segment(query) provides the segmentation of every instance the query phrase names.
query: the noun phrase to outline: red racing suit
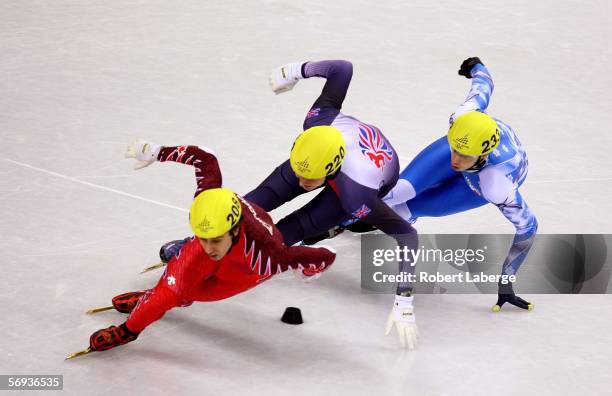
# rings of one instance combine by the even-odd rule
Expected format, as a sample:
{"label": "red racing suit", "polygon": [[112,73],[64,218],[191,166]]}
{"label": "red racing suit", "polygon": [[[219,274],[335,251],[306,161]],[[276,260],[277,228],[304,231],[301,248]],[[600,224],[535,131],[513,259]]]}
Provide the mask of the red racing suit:
{"label": "red racing suit", "polygon": [[[322,271],[333,263],[336,254],[325,248],[316,248],[299,246],[291,247],[284,245],[282,236],[267,213],[258,206],[240,198],[242,207],[242,219],[239,232],[228,254],[218,261],[211,260],[203,249],[198,239],[194,237],[184,245],[179,254],[169,262],[163,275],[155,287],[147,291],[140,299],[125,323],[132,332],[140,332],[150,324],[163,316],[165,312],[177,306],[185,306],[194,301],[215,301],[227,298],[252,288],[276,274],[292,269],[309,269],[313,271]],[[162,147],[158,156],[158,161],[173,161],[193,165],[195,169],[197,184],[196,196],[205,189],[221,187],[222,178],[216,157],[211,153],[196,146]]]}

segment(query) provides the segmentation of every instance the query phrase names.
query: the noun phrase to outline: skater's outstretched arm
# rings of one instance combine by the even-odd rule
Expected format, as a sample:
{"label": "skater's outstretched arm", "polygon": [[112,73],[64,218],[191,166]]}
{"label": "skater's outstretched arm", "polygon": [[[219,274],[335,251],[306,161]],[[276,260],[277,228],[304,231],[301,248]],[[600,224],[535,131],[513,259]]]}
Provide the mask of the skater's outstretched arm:
{"label": "skater's outstretched arm", "polygon": [[353,70],[352,63],[344,60],[324,60],[326,61],[308,62],[302,65],[302,73],[304,78],[317,77],[325,78],[326,82],[320,95],[311,107],[316,108],[330,107],[340,110],[347,93],[352,78]]}
{"label": "skater's outstretched arm", "polygon": [[[386,322],[385,335],[389,335],[395,326],[402,347],[414,349],[417,342],[418,329],[414,312],[412,291],[413,285],[407,282],[398,282],[394,304]],[[387,234],[395,238],[398,246],[401,250],[416,251],[418,244],[418,236],[416,230],[396,213],[379,198],[375,198],[370,204],[372,210],[363,220]],[[404,274],[414,274],[415,269],[413,259],[408,257],[399,261],[398,272]]]}
{"label": "skater's outstretched arm", "polygon": [[139,139],[131,143],[128,147],[125,157],[137,159],[134,169],[141,169],[157,161],[161,162],[172,161],[194,166],[197,185],[195,196],[205,190],[222,186],[222,176],[217,159],[212,150],[203,148],[196,146],[171,146],[165,147],[155,143]]}
{"label": "skater's outstretched arm", "polygon": [[[537,227],[537,222],[534,216],[533,221],[526,233],[521,233],[517,230],[511,247],[502,267],[502,275],[514,275],[522,264],[533,244]],[[503,283],[501,281],[498,285],[498,300],[493,307],[494,312],[499,311],[504,304],[507,303],[514,305],[522,309],[533,310],[533,304],[516,295],[513,288],[513,282],[508,281]]]}
{"label": "skater's outstretched arm", "polygon": [[342,60],[328,60],[317,62],[308,62],[303,65],[302,69],[305,78],[316,77],[326,78],[326,82],[321,93],[308,112],[303,125],[304,130],[314,126],[325,125],[331,125],[341,109],[349,87],[353,72],[353,68],[350,62]]}
{"label": "skater's outstretched arm", "polygon": [[[515,275],[524,261],[533,244],[538,226],[537,220],[515,185],[503,174],[492,167],[482,171],[480,175],[480,184],[482,188],[483,197],[493,204],[497,206],[500,211],[515,227],[515,237],[502,266],[502,275]],[[515,295],[511,282],[499,285],[499,298],[493,310],[498,311],[505,302],[509,303],[523,309],[532,309],[532,304]]]}
{"label": "skater's outstretched arm", "polygon": [[94,332],[90,337],[90,350],[95,351],[104,351],[128,343],[137,339],[141,331],[152,322],[157,320],[163,316],[165,312],[177,305],[179,300],[173,292],[158,285],[155,289],[147,291],[140,299],[127,321],[118,326],[111,326]]}
{"label": "skater's outstretched arm", "polygon": [[509,275],[514,275],[519,269],[531,247],[537,231],[538,223],[536,218],[519,192],[515,190],[514,194],[508,197],[501,202],[495,204],[501,212],[515,227],[515,236],[508,255],[503,264],[502,270],[502,274]]}
{"label": "skater's outstretched arm", "polygon": [[127,321],[128,326],[131,330],[140,332],[149,325],[162,317],[165,312],[177,306],[187,304],[193,301],[192,291],[199,285],[214,275],[219,267],[219,262],[208,259],[197,238],[193,238],[186,243],[176,257],[171,260],[154,289],[144,295],[132,311]]}
{"label": "skater's outstretched arm", "polygon": [[201,148],[197,146],[178,146],[172,147],[162,147],[157,157],[158,162],[172,161],[194,166],[197,185],[195,196],[208,189],[214,188],[218,188],[222,186],[222,177],[219,165],[217,159],[212,150]]}
{"label": "skater's outstretched arm", "polygon": [[471,88],[464,102],[456,110],[451,116],[451,122],[460,115],[469,111],[480,111],[484,112],[487,108],[494,89],[494,84],[491,76],[488,70],[477,57],[465,59],[460,68],[459,74],[472,79]]}
{"label": "skater's outstretched arm", "polygon": [[[337,193],[344,211],[355,219],[361,220],[373,226],[396,239],[399,247],[416,250],[418,243],[417,231],[404,219],[386,204],[378,195],[378,190],[372,189],[358,183],[341,173],[333,181],[332,186]],[[410,261],[400,262],[400,272],[412,273],[415,270]],[[411,285],[403,283],[398,286],[398,294],[406,293],[411,291]]]}
{"label": "skater's outstretched arm", "polygon": [[132,310],[126,322],[119,326],[112,326],[108,328],[99,330],[90,336],[90,348],[95,351],[100,351],[112,348],[126,343],[135,340],[142,331],[152,323],[158,320],[169,310],[175,307],[189,305],[192,301],[191,292],[201,283],[212,276],[218,270],[217,263],[210,260],[202,260],[204,253],[197,239],[192,239],[184,246],[179,255],[171,260],[155,288],[146,291],[139,299],[137,304]]}
{"label": "skater's outstretched arm", "polygon": [[308,113],[304,122],[304,129],[320,125],[330,125],[336,117],[342,107],[353,73],[353,68],[352,63],[344,60],[323,60],[325,61],[307,62],[299,62],[286,64],[273,70],[270,77],[270,84],[273,91],[278,94],[292,89],[300,79],[314,77],[321,77],[327,80],[320,95],[314,103]]}
{"label": "skater's outstretched arm", "polygon": [[512,223],[515,228],[515,236],[513,244],[502,268],[502,274],[509,275],[515,275],[525,258],[531,246],[538,227],[538,223],[536,218],[523,198],[518,189],[500,170],[494,167],[490,167],[483,170],[480,174],[480,185],[482,188],[483,197],[488,201],[497,206],[501,213]]}
{"label": "skater's outstretched arm", "polygon": [[[168,278],[162,278],[156,287],[144,294],[126,321],[127,326],[134,332],[141,332],[152,323],[158,320],[169,310],[180,305],[180,299],[176,292],[163,283],[168,283]],[[170,281],[174,280],[171,276]]]}
{"label": "skater's outstretched arm", "polygon": [[286,246],[283,241],[283,237],[270,216],[261,207],[243,200],[244,207],[242,224],[245,230],[246,258],[250,267],[261,276],[267,277],[293,269],[304,270],[304,274],[320,272],[331,266],[336,257],[335,250],[326,247],[314,248],[297,246],[293,247]]}
{"label": "skater's outstretched arm", "polygon": [[326,246],[309,247],[303,246],[293,246],[289,247],[283,246],[285,249],[281,250],[280,261],[280,265],[284,271],[289,269],[300,270],[303,280],[309,280],[309,278],[316,278],[321,273],[329,268],[335,260],[336,256],[335,250]]}

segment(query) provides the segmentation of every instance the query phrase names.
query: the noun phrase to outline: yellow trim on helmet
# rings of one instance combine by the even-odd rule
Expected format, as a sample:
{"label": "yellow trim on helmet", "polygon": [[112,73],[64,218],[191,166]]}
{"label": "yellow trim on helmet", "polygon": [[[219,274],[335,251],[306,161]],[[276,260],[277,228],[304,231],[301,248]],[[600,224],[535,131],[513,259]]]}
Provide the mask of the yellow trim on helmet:
{"label": "yellow trim on helmet", "polygon": [[346,152],[346,146],[344,138],[341,132],[336,128],[329,126],[316,126],[306,130],[296,138],[290,154],[290,163],[293,170],[298,176],[308,179],[320,179],[335,173],[342,165]]}
{"label": "yellow trim on helmet", "polygon": [[241,220],[242,210],[240,201],[237,195],[232,191],[226,188],[215,188],[204,191],[197,196],[192,203],[190,210],[189,219],[192,230],[197,237],[206,239],[215,238],[224,234],[233,228]]}
{"label": "yellow trim on helmet", "polygon": [[497,124],[493,118],[484,113],[476,111],[471,111],[461,115],[455,119],[448,132],[448,141],[451,148],[460,154],[471,156],[484,156],[495,150],[499,144],[500,140],[500,133]]}

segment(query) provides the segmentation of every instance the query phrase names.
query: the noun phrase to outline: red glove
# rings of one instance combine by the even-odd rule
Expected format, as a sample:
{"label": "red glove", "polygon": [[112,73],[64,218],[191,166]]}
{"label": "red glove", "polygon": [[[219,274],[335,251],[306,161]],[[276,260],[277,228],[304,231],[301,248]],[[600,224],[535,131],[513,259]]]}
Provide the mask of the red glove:
{"label": "red glove", "polygon": [[[333,263],[337,254],[334,249],[328,246],[319,245],[307,248],[308,250],[304,252],[302,258],[306,262],[301,263],[303,268],[301,271],[297,271],[297,273],[306,283],[317,279],[321,276],[321,273],[327,270]],[[295,250],[295,247],[291,248]]]}
{"label": "red glove", "polygon": [[138,337],[139,333],[133,332],[127,327],[126,323],[124,323],[119,326],[111,326],[108,328],[99,330],[93,333],[90,338],[90,348],[94,351],[104,351],[127,343],[133,341]]}
{"label": "red glove", "polygon": [[131,313],[134,308],[138,302],[142,295],[144,295],[145,291],[139,291],[137,292],[129,292],[113,297],[112,302],[113,307],[119,312],[124,313]]}

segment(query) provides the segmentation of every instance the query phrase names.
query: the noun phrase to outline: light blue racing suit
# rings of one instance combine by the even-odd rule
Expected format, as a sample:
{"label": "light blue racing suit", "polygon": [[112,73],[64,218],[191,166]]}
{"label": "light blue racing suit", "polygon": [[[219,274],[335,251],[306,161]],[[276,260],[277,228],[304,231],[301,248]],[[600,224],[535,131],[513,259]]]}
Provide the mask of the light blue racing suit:
{"label": "light blue racing suit", "polygon": [[[502,274],[511,275],[515,274],[525,258],[533,242],[539,224],[518,190],[527,176],[528,162],[526,153],[512,128],[495,117],[501,136],[499,147],[487,156],[484,164],[478,170],[458,172],[451,169],[451,154],[446,135],[435,141],[418,154],[400,174],[400,179],[395,187],[384,199],[401,216],[412,221],[419,217],[450,215],[472,209],[490,203],[498,207],[501,212],[514,226],[516,231],[512,246],[502,268]],[[485,112],[494,87],[490,74],[484,65],[478,64],[471,69],[472,83],[468,97],[451,116],[449,121],[451,125],[459,115],[469,111],[478,111]]]}

